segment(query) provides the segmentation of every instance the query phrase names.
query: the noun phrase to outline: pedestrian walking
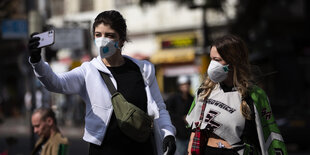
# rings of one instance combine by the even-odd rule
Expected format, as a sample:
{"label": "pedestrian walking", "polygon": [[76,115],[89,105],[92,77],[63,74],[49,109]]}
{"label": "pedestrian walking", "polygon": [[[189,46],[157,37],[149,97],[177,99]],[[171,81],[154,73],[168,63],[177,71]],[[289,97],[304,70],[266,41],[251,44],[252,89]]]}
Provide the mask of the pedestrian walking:
{"label": "pedestrian walking", "polygon": [[123,47],[127,40],[127,26],[124,18],[118,11],[112,10],[100,12],[95,19],[92,28],[93,39],[97,48],[98,56],[89,62],[85,62],[79,67],[75,68],[71,71],[59,74],[55,74],[47,63],[42,60],[40,55],[41,49],[37,48],[39,42],[39,38],[33,37],[29,40],[30,62],[33,67],[36,76],[48,90],[59,93],[70,94],[79,94],[86,104],[85,127],[83,139],[89,143],[89,155],[103,154],[107,154],[111,155],[116,154],[156,154],[160,155],[166,152],[170,155],[175,153],[175,128],[171,122],[170,117],[158,87],[154,67],[150,62],[138,60],[122,54]]}
{"label": "pedestrian walking", "polygon": [[208,74],[206,78],[202,83],[197,92],[192,106],[186,118],[189,125],[193,130],[189,144],[188,150],[189,154],[216,154],[220,155],[249,154],[287,154],[286,148],[284,142],[271,111],[268,98],[266,94],[262,89],[255,85],[252,79],[248,57],[248,50],[244,42],[239,37],[232,35],[227,35],[216,40],[211,45],[210,57],[211,61],[208,70]]}
{"label": "pedestrian walking", "polygon": [[190,92],[190,88],[191,84],[189,77],[185,75],[182,75],[177,78],[178,91],[170,96],[169,97],[166,102],[167,106],[167,110],[169,111],[173,125],[176,127],[177,134],[176,135],[176,147],[177,145],[176,151],[179,155],[183,155],[187,154],[187,148],[190,135],[191,131],[190,129],[186,128],[186,122],[185,118],[193,100],[193,97]]}
{"label": "pedestrian walking", "polygon": [[68,143],[68,139],[62,135],[57,125],[55,114],[52,109],[43,107],[36,109],[33,113],[31,118],[31,122],[33,127],[34,133],[38,135],[39,137],[32,152],[32,155],[63,155],[67,154]]}

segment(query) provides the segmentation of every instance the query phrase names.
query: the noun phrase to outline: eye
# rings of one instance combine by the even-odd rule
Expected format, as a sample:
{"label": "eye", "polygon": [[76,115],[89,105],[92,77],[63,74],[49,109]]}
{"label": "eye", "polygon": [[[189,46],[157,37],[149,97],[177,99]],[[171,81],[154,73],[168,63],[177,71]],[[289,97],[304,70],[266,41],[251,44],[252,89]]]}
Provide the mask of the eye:
{"label": "eye", "polygon": [[102,37],[102,34],[100,33],[95,33],[95,37],[98,38]]}
{"label": "eye", "polygon": [[221,58],[215,57],[211,59],[218,62],[220,62],[223,60]]}
{"label": "eye", "polygon": [[106,32],[105,37],[112,39],[115,39],[116,38],[116,34],[114,33],[107,33]]}

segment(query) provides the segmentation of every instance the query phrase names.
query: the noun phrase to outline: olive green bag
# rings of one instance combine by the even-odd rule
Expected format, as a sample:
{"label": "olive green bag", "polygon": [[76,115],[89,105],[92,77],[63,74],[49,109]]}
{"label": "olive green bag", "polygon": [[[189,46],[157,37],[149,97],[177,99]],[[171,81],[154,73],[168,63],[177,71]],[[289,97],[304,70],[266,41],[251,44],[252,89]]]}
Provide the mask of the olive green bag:
{"label": "olive green bag", "polygon": [[149,116],[142,110],[136,106],[126,101],[126,100],[121,93],[117,92],[117,91],[108,75],[102,72],[100,72],[100,73],[108,88],[112,96],[111,99],[114,111],[117,121],[119,127],[123,133],[132,139],[139,142],[144,142],[148,139],[151,134],[153,126],[153,119]]}

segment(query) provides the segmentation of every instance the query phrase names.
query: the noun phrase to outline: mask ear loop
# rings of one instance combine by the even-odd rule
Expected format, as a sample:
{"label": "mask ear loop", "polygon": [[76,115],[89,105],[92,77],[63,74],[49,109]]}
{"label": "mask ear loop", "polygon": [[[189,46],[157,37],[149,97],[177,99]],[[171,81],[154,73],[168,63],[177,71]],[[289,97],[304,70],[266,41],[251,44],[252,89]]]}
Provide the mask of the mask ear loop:
{"label": "mask ear loop", "polygon": [[118,45],[119,42],[117,40],[114,44],[114,47],[117,49],[121,50],[121,49]]}

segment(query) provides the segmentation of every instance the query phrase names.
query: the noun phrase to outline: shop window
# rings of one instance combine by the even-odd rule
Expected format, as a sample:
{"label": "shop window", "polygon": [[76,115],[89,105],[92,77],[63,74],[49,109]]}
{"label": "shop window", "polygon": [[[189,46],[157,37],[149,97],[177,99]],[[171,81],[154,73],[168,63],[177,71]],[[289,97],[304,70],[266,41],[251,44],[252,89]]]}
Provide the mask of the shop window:
{"label": "shop window", "polygon": [[51,0],[53,1],[49,1],[51,2],[52,16],[63,15],[64,13],[64,0]]}
{"label": "shop window", "polygon": [[139,4],[139,1],[141,0],[115,0],[114,3],[115,1],[115,6],[118,8],[131,5]]}
{"label": "shop window", "polygon": [[93,4],[94,6],[93,1],[94,0],[80,0],[80,11],[82,12],[89,11],[93,10]]}

